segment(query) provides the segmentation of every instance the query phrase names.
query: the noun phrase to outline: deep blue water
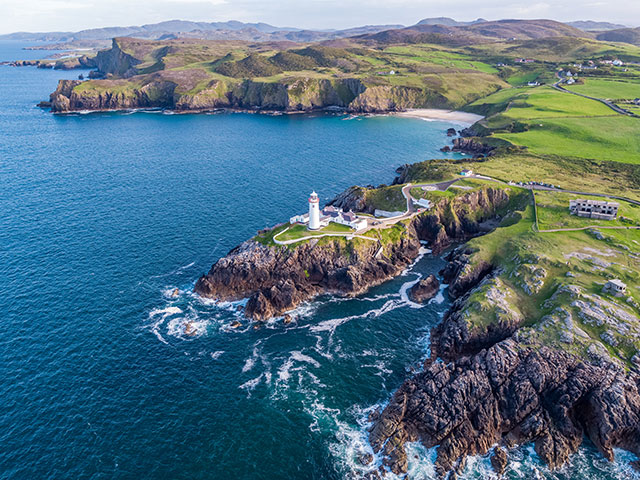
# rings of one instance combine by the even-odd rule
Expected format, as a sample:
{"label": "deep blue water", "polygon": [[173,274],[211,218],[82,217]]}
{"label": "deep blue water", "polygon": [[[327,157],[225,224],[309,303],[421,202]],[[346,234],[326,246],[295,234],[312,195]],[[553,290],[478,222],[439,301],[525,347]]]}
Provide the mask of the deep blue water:
{"label": "deep blue water", "polygon": [[[258,230],[304,210],[307,194],[314,188],[325,201],[350,185],[391,182],[396,166],[439,156],[448,123],[384,117],[223,115],[105,114],[54,116],[33,106],[52,92],[59,78],[74,78],[80,73],[0,66],[0,478],[22,479],[137,478],[170,479],[342,479],[360,471],[355,456],[366,449],[366,413],[385,401],[427,354],[429,330],[449,307],[446,292],[424,308],[413,308],[402,294],[408,283],[442,268],[444,261],[427,255],[402,276],[355,299],[322,298],[300,309],[300,320],[286,327],[277,321],[260,330],[227,328],[236,317],[234,305],[215,306],[190,294],[194,282],[218,258]],[[586,447],[563,472],[552,474],[543,469],[529,447],[514,452],[510,478],[529,478],[535,465],[548,478],[628,478],[625,463],[608,464]],[[412,478],[433,478],[433,453],[413,446],[411,460]],[[42,52],[21,51],[19,44],[0,43],[0,60],[42,57]],[[487,458],[472,459],[465,478],[483,478],[488,470]],[[187,320],[198,326],[195,338],[183,335]],[[176,287],[182,291],[177,299],[168,294]]]}

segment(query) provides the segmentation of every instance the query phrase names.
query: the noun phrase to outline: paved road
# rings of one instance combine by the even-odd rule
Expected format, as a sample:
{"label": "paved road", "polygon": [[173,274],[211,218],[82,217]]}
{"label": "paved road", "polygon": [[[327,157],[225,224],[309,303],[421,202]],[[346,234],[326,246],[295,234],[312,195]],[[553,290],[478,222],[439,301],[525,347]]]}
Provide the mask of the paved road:
{"label": "paved road", "polygon": [[559,188],[553,188],[536,185],[524,185],[523,188],[527,188],[531,190],[552,191],[564,193],[577,194],[575,195],[594,196],[601,197],[619,200],[623,201],[640,206],[640,201],[635,200],[625,197],[610,194],[602,193],[585,192],[583,191],[568,190]]}
{"label": "paved road", "polygon": [[[363,239],[377,242],[379,240],[376,238],[364,236],[360,234],[350,233],[331,233],[316,235],[311,235],[295,239],[282,241],[276,239],[276,237],[286,232],[290,227],[287,228],[273,237],[274,243],[281,245],[288,245],[302,241],[320,238],[325,237],[338,237],[359,238]],[[364,231],[360,232],[364,234]]]}
{"label": "paved road", "polygon": [[538,230],[538,232],[545,233],[557,232],[580,231],[592,229],[612,229],[621,230],[640,229],[640,226],[610,226],[594,225],[582,227],[572,228],[566,228],[552,229]]}

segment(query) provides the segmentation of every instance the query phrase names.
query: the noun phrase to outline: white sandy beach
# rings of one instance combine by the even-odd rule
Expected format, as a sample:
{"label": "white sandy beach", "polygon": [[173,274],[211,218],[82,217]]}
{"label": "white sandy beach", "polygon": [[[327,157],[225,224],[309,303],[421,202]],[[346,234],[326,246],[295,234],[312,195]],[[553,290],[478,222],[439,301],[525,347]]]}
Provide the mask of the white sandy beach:
{"label": "white sandy beach", "polygon": [[434,120],[442,120],[471,125],[484,118],[483,116],[470,113],[450,110],[438,109],[410,109],[410,110],[394,113],[398,116]]}

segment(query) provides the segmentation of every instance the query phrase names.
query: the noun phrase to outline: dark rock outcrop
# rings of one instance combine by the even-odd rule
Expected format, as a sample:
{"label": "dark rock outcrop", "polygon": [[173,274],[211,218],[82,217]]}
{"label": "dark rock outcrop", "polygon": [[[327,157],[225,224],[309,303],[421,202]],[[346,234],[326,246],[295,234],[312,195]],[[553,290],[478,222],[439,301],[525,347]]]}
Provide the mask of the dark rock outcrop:
{"label": "dark rock outcrop", "polygon": [[366,198],[366,193],[371,187],[352,186],[332,199],[328,204],[347,211],[351,211],[359,213],[367,213],[372,214],[376,207],[367,203]]}
{"label": "dark rock outcrop", "polygon": [[491,463],[494,470],[500,477],[503,474],[506,468],[507,464],[507,455],[505,450],[500,447],[496,447],[491,458]]}
{"label": "dark rock outcrop", "polygon": [[120,42],[118,38],[112,39],[112,48],[99,51],[94,60],[94,64],[102,74],[110,74],[119,76],[125,78],[133,76],[138,73],[136,66],[140,64],[141,60],[123,50]]}
{"label": "dark rock outcrop", "polygon": [[486,144],[478,140],[474,137],[460,137],[453,140],[453,144],[452,151],[470,154],[477,156],[477,155],[490,156],[495,151],[495,147]]}
{"label": "dark rock outcrop", "polygon": [[507,339],[471,357],[462,357],[451,363],[431,362],[425,370],[403,384],[376,422],[370,434],[370,440],[375,452],[384,452],[386,465],[396,473],[406,473],[407,459],[403,444],[408,441],[420,441],[428,448],[439,445],[436,469],[441,476],[454,469],[469,455],[484,454],[498,441],[513,446],[533,441],[537,452],[550,467],[558,467],[566,462],[570,454],[575,453],[586,434],[608,459],[612,459],[614,446],[640,454],[640,396],[638,392],[638,378],[629,375],[612,364],[594,365],[581,362],[571,355],[540,346],[523,347],[512,339]]}
{"label": "dark rock outcrop", "polygon": [[438,280],[433,274],[428,277],[421,280],[409,289],[408,294],[410,300],[416,303],[424,303],[437,295],[440,285]]}
{"label": "dark rock outcrop", "polygon": [[255,241],[245,242],[216,263],[207,275],[200,278],[196,284],[195,291],[202,296],[225,300],[237,300],[249,297],[245,311],[246,315],[258,320],[264,320],[281,314],[320,293],[325,292],[346,295],[355,295],[396,275],[418,255],[420,244],[415,234],[406,236],[401,241],[384,246],[382,255],[375,256],[379,246],[377,242],[366,243],[355,249],[343,242],[335,241],[327,243],[307,242],[293,249],[264,246]]}
{"label": "dark rock outcrop", "polygon": [[[461,246],[449,256],[450,265],[442,271],[445,281],[450,281],[450,293],[458,296],[451,310],[432,332],[431,357],[425,363],[425,370],[405,382],[395,394],[387,407],[375,418],[369,439],[375,451],[384,453],[384,464],[397,474],[406,472],[408,466],[404,442],[421,441],[428,449],[439,444],[436,470],[441,477],[460,468],[468,455],[485,454],[497,443],[509,448],[532,441],[538,454],[552,469],[563,465],[587,436],[609,461],[613,459],[613,448],[619,447],[640,455],[640,376],[608,361],[586,362],[569,353],[518,338],[518,324],[492,324],[482,331],[470,330],[462,314],[469,294],[478,284],[491,279],[492,267],[478,266],[471,268],[468,261],[469,251]],[[506,453],[498,446],[491,460],[497,472],[502,473],[506,464]]]}
{"label": "dark rock outcrop", "polygon": [[[62,112],[84,110],[116,110],[142,108],[165,108],[173,105],[174,91],[176,87],[175,83],[158,78],[143,85],[134,86],[129,89],[125,88],[120,89],[114,88],[102,90],[98,89],[79,90],[75,88],[84,82],[73,80],[61,80],[56,91],[51,94],[50,99],[53,112]],[[110,81],[114,84],[126,86],[126,81]]]}

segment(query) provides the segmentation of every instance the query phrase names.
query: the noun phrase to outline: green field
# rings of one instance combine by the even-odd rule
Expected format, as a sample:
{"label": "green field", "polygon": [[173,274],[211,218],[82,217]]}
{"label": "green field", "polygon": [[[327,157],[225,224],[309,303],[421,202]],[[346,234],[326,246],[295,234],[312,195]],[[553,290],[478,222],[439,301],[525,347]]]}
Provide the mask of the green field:
{"label": "green field", "polygon": [[[588,197],[572,194],[553,192],[537,191],[535,194],[537,209],[538,226],[540,230],[545,230],[567,228],[581,228],[594,225],[610,227],[615,227],[636,226],[640,225],[640,207],[630,203],[618,200],[614,200],[604,197]],[[569,213],[569,204],[570,200],[581,199],[585,198],[592,200],[615,202],[619,203],[618,217],[613,220],[602,220],[579,217]]]}
{"label": "green field", "polygon": [[530,130],[522,133],[497,133],[495,136],[518,145],[525,145],[532,153],[544,155],[558,155],[598,160],[605,160],[636,164],[640,164],[640,137],[638,133],[640,126],[640,119],[628,117],[616,114],[612,116],[584,118],[550,118],[530,126]]}
{"label": "green field", "polygon": [[613,100],[640,98],[640,80],[636,81],[631,81],[613,80],[597,78],[585,78],[583,84],[577,84],[566,86],[567,89],[575,92],[594,97]]}
{"label": "green field", "polygon": [[555,117],[613,116],[617,114],[600,102],[573,95],[569,95],[547,86],[541,86],[530,90],[513,99],[508,109],[503,115],[513,119],[525,121]]}
{"label": "green field", "polygon": [[353,229],[345,225],[338,224],[331,222],[327,227],[314,231],[309,230],[306,225],[293,225],[285,231],[277,236],[277,240],[284,241],[293,240],[310,236],[318,236],[326,234],[344,234],[349,233],[354,234],[355,232]]}
{"label": "green field", "polygon": [[[626,249],[637,249],[640,233],[636,230],[613,230],[546,233],[536,233],[533,228],[534,220],[533,207],[529,205],[505,219],[505,225],[488,234],[471,240],[468,245],[472,252],[468,269],[481,262],[488,262],[501,267],[500,273],[471,294],[462,312],[469,329],[485,330],[488,326],[497,322],[519,319],[524,328],[520,329],[519,338],[520,343],[539,342],[588,359],[588,350],[595,343],[601,345],[612,356],[629,366],[631,357],[640,349],[638,311],[629,301],[601,294],[603,284],[611,278],[618,278],[630,285],[636,284],[639,279],[640,262],[637,257],[630,258]],[[584,303],[607,302],[608,308],[617,309],[618,314],[629,320],[629,329],[637,334],[630,336],[613,331],[615,345],[603,340],[603,334],[611,329],[606,325],[598,325],[588,319],[574,302],[577,295]],[[561,312],[571,312],[573,320],[586,335],[574,336],[567,342],[567,330],[562,316],[555,318]],[[635,287],[628,292],[634,303],[640,301],[640,294]]]}

